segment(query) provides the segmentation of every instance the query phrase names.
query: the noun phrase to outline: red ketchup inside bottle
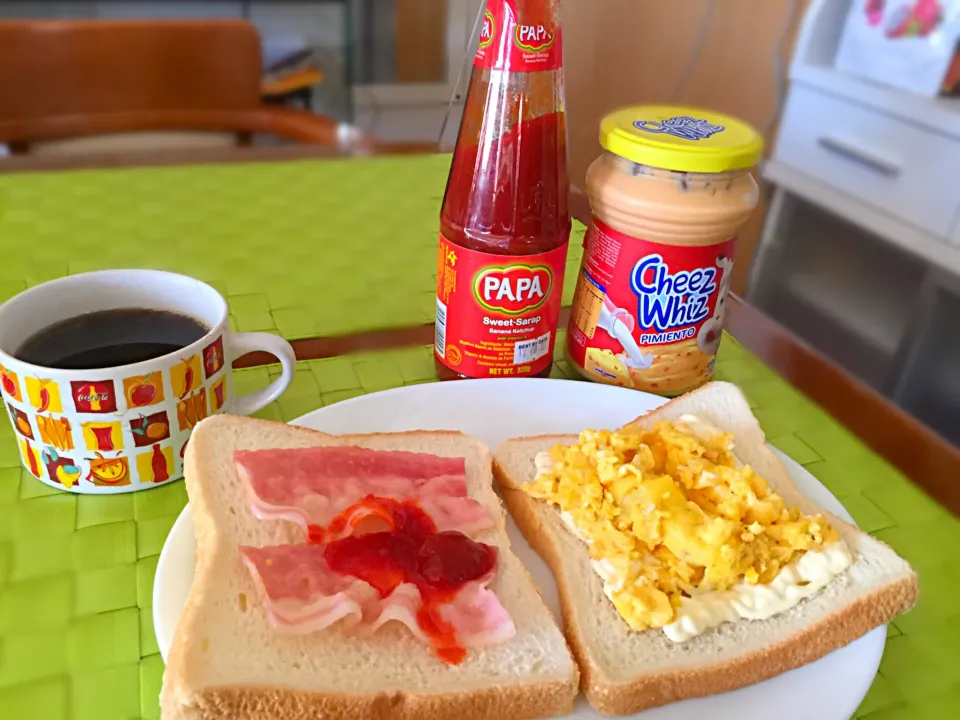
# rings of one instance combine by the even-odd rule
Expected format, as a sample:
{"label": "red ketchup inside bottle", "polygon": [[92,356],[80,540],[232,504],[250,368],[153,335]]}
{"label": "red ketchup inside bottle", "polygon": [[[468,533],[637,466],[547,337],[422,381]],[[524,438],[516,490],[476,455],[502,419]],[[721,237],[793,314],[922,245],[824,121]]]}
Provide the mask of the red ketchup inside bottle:
{"label": "red ketchup inside bottle", "polygon": [[341,513],[329,526],[326,533],[320,528],[310,527],[308,539],[314,543],[322,543],[325,534],[337,535],[354,522],[358,506],[367,510],[363,522],[368,522],[371,515],[382,521],[388,530],[349,536],[329,543],[323,552],[328,565],[335,572],[359,578],[374,587],[382,597],[387,597],[402,583],[413,583],[420,591],[422,602],[417,617],[418,626],[430,638],[438,657],[452,664],[460,664],[467,654],[457,639],[456,630],[441,614],[442,606],[450,602],[466,584],[484,578],[496,570],[498,554],[495,547],[476,542],[457,531],[438,532],[434,522],[414,500],[399,501],[388,498],[369,496]]}
{"label": "red ketchup inside bottle", "polygon": [[484,22],[441,212],[438,273],[435,363],[441,379],[496,377],[546,377],[550,373],[563,285],[563,274],[570,227],[559,0],[488,0]]}

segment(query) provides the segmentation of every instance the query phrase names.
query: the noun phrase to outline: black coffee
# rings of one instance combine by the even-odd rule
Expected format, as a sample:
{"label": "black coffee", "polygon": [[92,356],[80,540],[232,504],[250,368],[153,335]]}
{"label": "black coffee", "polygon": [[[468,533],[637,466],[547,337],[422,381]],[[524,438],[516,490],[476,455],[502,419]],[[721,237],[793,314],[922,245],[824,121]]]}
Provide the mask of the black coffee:
{"label": "black coffee", "polygon": [[55,369],[90,369],[107,368],[146,361],[180,350],[203,337],[210,329],[197,319],[169,311],[131,308],[92,312],[64,320],[42,329],[26,340],[14,354],[18,359],[32,364]]}

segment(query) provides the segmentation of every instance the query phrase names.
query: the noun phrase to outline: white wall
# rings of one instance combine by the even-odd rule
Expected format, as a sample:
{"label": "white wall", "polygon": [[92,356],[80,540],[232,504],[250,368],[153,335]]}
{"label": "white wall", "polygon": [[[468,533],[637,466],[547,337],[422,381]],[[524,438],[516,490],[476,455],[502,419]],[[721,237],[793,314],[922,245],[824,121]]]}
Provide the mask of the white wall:
{"label": "white wall", "polygon": [[239,0],[204,1],[171,0],[79,0],[75,2],[36,0],[0,0],[0,17],[15,18],[99,18],[116,19],[243,18],[246,5],[249,19],[266,35],[298,35],[313,45],[334,48],[343,47],[343,9],[338,3],[320,2],[287,2],[272,0],[254,0],[244,3]]}
{"label": "white wall", "polygon": [[75,2],[51,0],[46,2],[39,0],[28,1],[24,0],[5,0],[0,3],[0,18],[14,19],[23,18],[65,18],[94,17],[96,2],[80,0]]}
{"label": "white wall", "polygon": [[439,140],[443,146],[450,147],[454,144],[463,110],[463,104],[456,104],[451,108],[449,120],[441,138],[440,133],[447,106],[399,107],[376,110],[369,108],[357,108],[356,125],[364,132],[384,140],[394,142],[414,142],[433,143]]}
{"label": "white wall", "polygon": [[[243,13],[242,3],[238,1],[208,2],[192,2],[181,0],[170,0],[161,2],[146,0],[116,0],[112,2],[108,0],[90,3],[95,6],[94,15],[99,18],[112,19],[152,19],[241,18]],[[33,4],[42,5],[46,3],[39,2]]]}
{"label": "white wall", "polygon": [[254,1],[250,5],[250,13],[248,19],[255,24],[264,36],[275,36],[279,37],[293,35],[303,38],[311,46],[327,48],[342,48],[345,44],[343,18],[343,9],[339,4],[327,3]]}

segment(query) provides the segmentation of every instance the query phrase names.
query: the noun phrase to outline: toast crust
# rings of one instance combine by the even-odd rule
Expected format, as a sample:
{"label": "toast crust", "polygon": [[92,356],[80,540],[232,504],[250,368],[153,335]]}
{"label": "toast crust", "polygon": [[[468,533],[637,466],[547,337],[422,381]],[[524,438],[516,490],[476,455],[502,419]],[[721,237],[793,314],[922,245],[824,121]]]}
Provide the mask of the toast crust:
{"label": "toast crust", "polygon": [[454,694],[420,695],[404,693],[384,693],[377,695],[352,696],[347,694],[305,693],[269,687],[236,687],[212,688],[204,690],[197,706],[177,706],[161,715],[166,720],[262,720],[275,718],[279,720],[399,720],[474,720],[536,718],[564,715],[572,712],[576,691],[576,679],[571,693],[571,682],[542,683],[537,686],[491,688]]}
{"label": "toast crust", "polygon": [[[573,661],[570,676],[561,680],[528,678],[521,684],[509,684],[451,693],[424,694],[415,692],[349,693],[313,693],[273,686],[213,686],[195,687],[187,670],[191,649],[198,641],[190,635],[196,624],[196,616],[216,578],[207,566],[225,540],[217,530],[210,508],[211,498],[205,483],[197,480],[203,472],[204,459],[198,447],[203,447],[204,437],[227,425],[233,430],[276,432],[279,423],[244,417],[218,415],[205,420],[196,427],[184,457],[185,474],[198,540],[197,563],[194,581],[169,652],[161,695],[161,719],[166,720],[303,720],[321,718],[332,720],[387,719],[429,720],[498,718],[538,718],[571,713],[578,692],[579,670]],[[397,433],[374,433],[337,436],[306,428],[287,425],[282,430],[306,439],[361,443],[369,438],[470,437],[456,431],[432,431],[420,430]],[[505,515],[502,509],[495,521],[498,531],[504,532]],[[489,450],[485,449],[486,461],[492,462]]]}
{"label": "toast crust", "polygon": [[856,601],[830,616],[779,642],[752,653],[727,661],[701,666],[691,670],[653,673],[622,683],[608,682],[593,661],[587,645],[578,627],[571,619],[573,615],[568,579],[565,575],[563,559],[550,533],[543,528],[538,517],[538,501],[519,489],[509,489],[514,483],[505,477],[505,471],[494,461],[494,475],[501,487],[501,496],[525,538],[552,570],[558,585],[564,630],[581,670],[581,689],[593,707],[601,713],[615,715],[635,713],[680,700],[725,692],[757,683],[816,660],[855,640],[888,621],[915,603],[918,591],[916,575],[904,578]]}

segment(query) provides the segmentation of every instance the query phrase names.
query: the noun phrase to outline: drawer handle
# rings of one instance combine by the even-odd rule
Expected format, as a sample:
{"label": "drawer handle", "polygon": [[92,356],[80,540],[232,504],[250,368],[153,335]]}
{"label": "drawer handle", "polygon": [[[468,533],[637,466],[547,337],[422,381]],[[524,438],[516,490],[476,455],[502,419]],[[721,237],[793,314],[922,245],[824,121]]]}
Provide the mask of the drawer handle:
{"label": "drawer handle", "polygon": [[827,137],[820,137],[818,141],[819,145],[828,151],[855,162],[888,177],[897,177],[902,169],[894,162],[878,156],[868,151],[843,141]]}

